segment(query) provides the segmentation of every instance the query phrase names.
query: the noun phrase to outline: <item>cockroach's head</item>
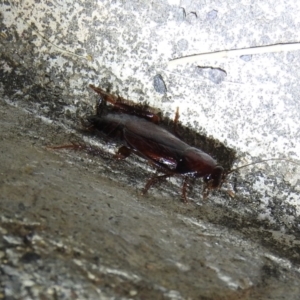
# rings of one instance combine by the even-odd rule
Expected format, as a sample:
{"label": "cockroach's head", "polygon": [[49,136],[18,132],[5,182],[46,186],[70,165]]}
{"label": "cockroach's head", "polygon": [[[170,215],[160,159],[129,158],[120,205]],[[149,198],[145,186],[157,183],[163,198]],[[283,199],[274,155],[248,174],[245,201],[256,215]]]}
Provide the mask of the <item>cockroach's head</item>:
{"label": "cockroach's head", "polygon": [[184,153],[183,158],[177,166],[177,171],[182,174],[192,173],[194,177],[203,177],[205,184],[205,190],[208,191],[219,188],[223,182],[224,169],[209,155],[201,150],[193,147],[188,147],[190,148],[185,149]]}
{"label": "cockroach's head", "polygon": [[210,191],[211,190],[220,188],[223,182],[224,182],[225,176],[223,167],[216,165],[218,166],[215,166],[212,172],[208,175],[204,177],[205,187],[204,186],[203,197],[205,198],[207,197]]}

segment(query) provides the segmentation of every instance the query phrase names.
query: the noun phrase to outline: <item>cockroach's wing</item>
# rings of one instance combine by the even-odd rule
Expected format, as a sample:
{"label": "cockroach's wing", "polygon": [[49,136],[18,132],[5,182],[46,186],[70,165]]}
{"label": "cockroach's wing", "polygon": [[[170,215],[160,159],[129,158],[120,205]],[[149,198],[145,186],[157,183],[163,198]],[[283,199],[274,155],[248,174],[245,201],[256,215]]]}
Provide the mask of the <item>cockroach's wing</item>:
{"label": "cockroach's wing", "polygon": [[125,127],[123,132],[124,138],[127,144],[127,146],[131,148],[135,153],[144,158],[151,161],[157,166],[162,168],[166,170],[171,170],[169,171],[176,170],[179,159],[178,154],[172,147],[168,147],[168,144],[163,143],[161,140],[150,135],[146,137],[138,132],[134,132]]}

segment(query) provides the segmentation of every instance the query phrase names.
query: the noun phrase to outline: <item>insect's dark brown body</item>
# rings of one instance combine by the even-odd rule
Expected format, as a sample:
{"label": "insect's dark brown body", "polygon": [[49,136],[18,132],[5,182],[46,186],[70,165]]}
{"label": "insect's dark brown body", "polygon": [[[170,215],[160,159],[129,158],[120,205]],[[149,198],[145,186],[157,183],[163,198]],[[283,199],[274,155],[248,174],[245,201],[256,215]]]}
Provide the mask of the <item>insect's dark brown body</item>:
{"label": "insect's dark brown body", "polygon": [[[187,179],[190,177],[198,178],[203,176],[205,184],[204,197],[208,194],[209,190],[219,188],[222,182],[224,172],[222,167],[209,155],[201,150],[190,146],[168,131],[157,124],[158,117],[144,110],[134,109],[127,104],[123,104],[112,96],[98,88],[91,86],[101,97],[97,110],[97,114],[92,116],[86,117],[90,127],[112,138],[119,138],[123,144],[116,156],[118,158],[126,158],[132,152],[147,160],[158,168],[165,175],[161,176],[155,176],[150,179],[145,188],[145,192],[161,177],[168,177],[176,175],[181,175],[185,177],[185,181],[183,187],[183,200],[187,202],[186,193]],[[105,113],[104,107],[108,101],[113,104],[112,111]]]}
{"label": "insect's dark brown body", "polygon": [[[184,202],[187,202],[187,187],[189,178],[204,178],[204,183],[203,196],[205,199],[211,190],[220,188],[227,176],[231,173],[245,167],[260,163],[264,163],[270,161],[284,161],[295,164],[300,165],[300,164],[292,160],[283,158],[274,158],[262,160],[252,163],[247,164],[237,168],[225,171],[212,157],[200,149],[190,146],[175,135],[157,124],[160,122],[160,116],[145,106],[133,104],[121,98],[108,93],[103,90],[92,85],[89,86],[100,95],[100,100],[97,106],[96,115],[87,117],[87,122],[82,122],[84,127],[90,130],[95,130],[108,137],[114,139],[119,139],[123,145],[117,152],[116,159],[123,159],[133,153],[145,159],[157,168],[163,175],[155,175],[147,182],[143,192],[145,193],[152,185],[161,180],[172,176],[179,175],[183,177],[184,181],[182,189],[182,197]],[[83,145],[68,145],[49,147],[53,149],[61,149],[65,148],[76,149],[86,149],[92,153],[98,153],[94,148]],[[177,109],[174,123],[177,124],[179,116]],[[228,191],[232,197],[235,193]],[[112,104],[107,107],[107,103]]]}

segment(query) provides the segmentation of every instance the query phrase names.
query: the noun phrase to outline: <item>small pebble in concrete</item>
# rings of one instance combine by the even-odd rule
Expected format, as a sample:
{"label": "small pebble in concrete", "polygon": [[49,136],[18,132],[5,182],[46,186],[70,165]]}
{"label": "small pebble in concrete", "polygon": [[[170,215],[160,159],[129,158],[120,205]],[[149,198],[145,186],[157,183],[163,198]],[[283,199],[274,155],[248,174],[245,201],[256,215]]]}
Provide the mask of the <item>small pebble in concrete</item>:
{"label": "small pebble in concrete", "polygon": [[226,71],[223,70],[219,68],[205,67],[198,67],[198,73],[202,76],[208,79],[216,84],[220,84],[225,78],[227,75]]}
{"label": "small pebble in concrete", "polygon": [[248,62],[252,60],[252,55],[244,55],[240,56],[240,59],[245,60],[243,61]]}
{"label": "small pebble in concrete", "polygon": [[154,76],[154,88],[158,93],[165,94],[167,91],[167,89],[164,81],[161,75],[159,74],[158,74]]}
{"label": "small pebble in concrete", "polygon": [[216,10],[210,10],[212,11],[208,12],[206,16],[207,20],[213,20],[217,18],[218,11]]}

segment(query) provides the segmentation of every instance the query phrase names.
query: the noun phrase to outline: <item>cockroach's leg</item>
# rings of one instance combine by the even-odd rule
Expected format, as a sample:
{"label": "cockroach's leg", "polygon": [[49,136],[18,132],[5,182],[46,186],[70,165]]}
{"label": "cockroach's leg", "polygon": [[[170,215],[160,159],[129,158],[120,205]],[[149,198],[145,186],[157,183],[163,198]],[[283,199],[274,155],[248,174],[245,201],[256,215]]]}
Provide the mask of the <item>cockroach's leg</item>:
{"label": "cockroach's leg", "polygon": [[127,158],[131,153],[131,149],[125,146],[121,146],[118,150],[114,157],[115,159],[119,160]]}
{"label": "cockroach's leg", "polygon": [[47,148],[58,150],[61,149],[69,149],[77,151],[85,151],[89,154],[93,155],[94,156],[99,155],[104,158],[107,159],[111,159],[111,156],[110,156],[100,148],[82,143],[70,143],[72,144],[57,146],[48,146]]}
{"label": "cockroach's leg", "polygon": [[174,126],[176,129],[179,119],[179,107],[177,107],[176,110],[174,121]]}
{"label": "cockroach's leg", "polygon": [[148,105],[144,106],[139,104],[127,103],[128,101],[119,96],[115,96],[106,92],[100,88],[96,87],[93,85],[89,85],[96,93],[100,95],[101,98],[96,110],[98,116],[101,116],[102,112],[101,108],[108,102],[109,103],[113,106],[115,111],[118,111],[132,115],[135,115],[142,118],[146,119],[151,122],[157,124],[160,122],[160,116],[150,110],[148,110]]}
{"label": "cockroach's leg", "polygon": [[173,130],[175,135],[180,138],[180,134],[178,133],[177,129],[179,118],[179,106],[178,108],[177,106],[175,115],[174,120],[174,125]]}
{"label": "cockroach's leg", "polygon": [[189,186],[189,179],[190,178],[186,177],[185,176],[182,188],[182,200],[184,203],[188,203],[189,202],[187,198],[187,190]]}
{"label": "cockroach's leg", "polygon": [[85,144],[81,143],[71,143],[71,144],[56,146],[49,146],[46,148],[55,149],[64,149],[81,150],[86,150],[87,148],[87,146]]}
{"label": "cockroach's leg", "polygon": [[203,199],[206,199],[208,196],[210,192],[210,187],[208,185],[204,185],[203,190],[203,194],[202,192]]}
{"label": "cockroach's leg", "polygon": [[226,191],[228,195],[232,198],[236,197],[235,196],[235,194],[233,190],[231,189]]}
{"label": "cockroach's leg", "polygon": [[160,176],[155,175],[150,178],[146,184],[142,192],[142,195],[146,194],[150,187],[154,185],[162,180],[167,178],[173,175],[171,174],[166,174],[162,175],[158,175]]}
{"label": "cockroach's leg", "polygon": [[[232,198],[236,197],[235,196],[235,193],[233,189],[231,184],[229,182],[230,188],[225,190],[227,194]],[[224,190],[222,187],[222,186],[225,182],[228,186],[228,180],[225,178],[224,178],[221,183],[219,187],[219,190],[222,190],[220,189]]]}

